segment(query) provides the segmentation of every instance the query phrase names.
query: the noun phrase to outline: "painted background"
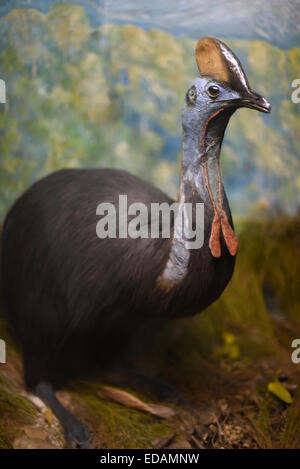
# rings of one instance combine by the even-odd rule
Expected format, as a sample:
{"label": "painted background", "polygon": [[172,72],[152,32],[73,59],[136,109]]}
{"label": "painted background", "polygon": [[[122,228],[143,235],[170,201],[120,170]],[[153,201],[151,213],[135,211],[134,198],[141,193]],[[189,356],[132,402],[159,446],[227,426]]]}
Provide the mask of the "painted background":
{"label": "painted background", "polygon": [[[69,166],[105,166],[125,168],[153,182],[173,196],[177,192],[181,143],[180,109],[189,83],[198,73],[194,58],[195,43],[200,37],[208,34],[225,40],[239,56],[249,76],[250,84],[271,101],[273,108],[270,116],[242,108],[232,117],[226,134],[222,157],[223,173],[239,239],[239,252],[234,276],[221,297],[200,315],[184,320],[168,322],[153,339],[153,349],[144,355],[136,352],[137,366],[145,373],[170,382],[189,400],[195,403],[205,422],[193,430],[194,420],[185,422],[179,410],[179,419],[163,420],[99,398],[99,383],[89,382],[74,383],[71,392],[60,393],[61,401],[93,430],[96,448],[157,448],[157,440],[173,434],[176,438],[169,448],[300,448],[300,365],[292,361],[293,341],[300,338],[300,180],[299,105],[291,101],[291,82],[300,76],[300,37],[299,0],[138,0],[90,0],[62,3],[46,0],[0,0],[0,77],[7,83],[7,103],[0,106],[0,225],[8,207],[30,183],[58,168]],[[65,443],[55,421],[42,416],[24,397],[19,350],[5,322],[0,291],[0,337],[7,343],[7,364],[0,367],[0,448],[61,448]],[[200,442],[191,440],[192,430]]]}
{"label": "painted background", "polygon": [[198,75],[194,57],[195,41],[203,35],[212,35],[225,40],[241,59],[253,88],[266,96],[273,104],[272,114],[267,116],[248,110],[239,110],[231,120],[226,136],[222,157],[223,175],[234,215],[251,215],[293,213],[297,210],[300,202],[299,114],[300,106],[291,101],[291,83],[299,74],[299,15],[296,1],[260,0],[249,2],[238,0],[216,1],[196,0],[188,1],[96,1],[92,0],[62,3],[51,0],[1,0],[0,5],[0,77],[7,82],[7,104],[0,104],[0,214],[1,220],[12,202],[31,183],[43,175],[62,167],[91,166],[124,168],[158,185],[173,197],[177,193],[181,144],[180,110],[185,92],[191,80]]}

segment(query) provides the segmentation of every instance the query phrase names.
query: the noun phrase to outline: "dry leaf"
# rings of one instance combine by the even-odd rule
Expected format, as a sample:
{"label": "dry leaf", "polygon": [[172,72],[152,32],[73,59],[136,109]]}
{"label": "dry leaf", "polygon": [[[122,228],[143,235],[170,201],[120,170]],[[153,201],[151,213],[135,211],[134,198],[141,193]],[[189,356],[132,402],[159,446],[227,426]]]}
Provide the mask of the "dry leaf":
{"label": "dry leaf", "polygon": [[183,438],[175,442],[168,446],[168,449],[193,449],[189,442]]}
{"label": "dry leaf", "polygon": [[174,410],[168,407],[160,405],[146,403],[142,401],[138,398],[127,392],[114,388],[107,386],[105,386],[98,390],[98,394],[104,399],[119,403],[127,407],[146,412],[158,417],[163,418],[168,418],[172,417],[177,414]]}
{"label": "dry leaf", "polygon": [[198,438],[192,435],[190,437],[190,441],[193,443],[196,448],[201,449],[205,449],[205,448],[201,442]]}
{"label": "dry leaf", "polygon": [[49,442],[38,439],[30,438],[26,436],[22,436],[24,437],[19,437],[14,440],[13,443],[13,448],[16,449],[58,449],[50,443]]}
{"label": "dry leaf", "polygon": [[207,433],[207,427],[205,425],[201,424],[196,424],[194,428],[194,432],[193,435],[195,433],[198,438],[202,439],[204,434]]}
{"label": "dry leaf", "polygon": [[162,449],[168,447],[169,444],[173,441],[175,437],[175,433],[173,433],[165,437],[159,438],[153,441],[152,444],[153,448],[156,449]]}
{"label": "dry leaf", "polygon": [[290,405],[293,401],[292,397],[289,391],[284,387],[282,383],[281,383],[277,380],[274,381],[269,383],[268,384],[268,391],[275,395],[277,397],[284,402]]}
{"label": "dry leaf", "polygon": [[47,434],[46,432],[38,428],[28,426],[24,426],[24,431],[29,438],[31,438],[41,440],[46,440],[48,435]]}
{"label": "dry leaf", "polygon": [[235,359],[239,357],[240,353],[240,349],[236,339],[235,335],[229,332],[224,331],[222,334],[223,341],[223,345],[217,348],[216,350],[216,354],[219,355],[226,357],[230,359]]}
{"label": "dry leaf", "polygon": [[47,408],[43,413],[43,416],[44,418],[51,427],[52,424],[54,419],[53,414],[51,410],[52,409]]}
{"label": "dry leaf", "polygon": [[217,421],[217,417],[216,412],[211,411],[207,410],[209,411],[201,411],[198,416],[197,418],[198,418],[199,423],[206,426],[212,423],[216,423]]}
{"label": "dry leaf", "polygon": [[210,424],[209,427],[210,430],[215,433],[217,432],[217,428],[216,425],[212,424]]}
{"label": "dry leaf", "polygon": [[38,397],[35,395],[27,393],[21,393],[22,396],[28,400],[42,413],[44,413],[44,412],[47,408],[43,401]]}
{"label": "dry leaf", "polygon": [[220,410],[221,410],[223,414],[226,414],[228,411],[228,405],[225,399],[220,399],[218,402],[218,406]]}

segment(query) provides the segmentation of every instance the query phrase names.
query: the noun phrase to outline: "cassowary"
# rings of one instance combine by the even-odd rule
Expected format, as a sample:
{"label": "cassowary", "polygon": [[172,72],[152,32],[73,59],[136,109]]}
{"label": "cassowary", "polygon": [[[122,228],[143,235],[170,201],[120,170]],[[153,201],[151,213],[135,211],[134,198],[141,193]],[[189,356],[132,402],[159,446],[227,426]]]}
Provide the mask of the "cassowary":
{"label": "cassowary", "polygon": [[[88,372],[91,362],[101,369],[109,370],[125,357],[139,331],[157,318],[176,318],[199,313],[218,298],[232,277],[238,244],[234,231],[231,214],[220,173],[220,152],[225,129],[232,114],[240,107],[246,107],[269,113],[271,107],[265,98],[251,90],[247,78],[239,61],[232,51],[221,41],[207,37],[198,41],[195,54],[201,76],[193,81],[185,96],[182,114],[183,140],[180,185],[178,199],[179,208],[190,202],[194,208],[198,202],[204,204],[204,245],[197,249],[189,249],[182,234],[182,217],[173,216],[170,237],[109,237],[101,239],[97,236],[96,227],[99,220],[97,208],[101,202],[109,203],[118,209],[119,195],[126,195],[128,204],[142,203],[150,210],[150,204],[172,204],[172,199],[150,184],[124,171],[108,169],[67,169],[55,172],[32,185],[15,203],[7,215],[3,229],[2,270],[4,291],[9,319],[21,341],[24,360],[24,375],[27,388],[44,400],[61,421],[69,447],[88,445],[89,433],[85,426],[66,410],[58,400],[54,392],[68,380]],[[195,210],[189,222],[195,227]]]}

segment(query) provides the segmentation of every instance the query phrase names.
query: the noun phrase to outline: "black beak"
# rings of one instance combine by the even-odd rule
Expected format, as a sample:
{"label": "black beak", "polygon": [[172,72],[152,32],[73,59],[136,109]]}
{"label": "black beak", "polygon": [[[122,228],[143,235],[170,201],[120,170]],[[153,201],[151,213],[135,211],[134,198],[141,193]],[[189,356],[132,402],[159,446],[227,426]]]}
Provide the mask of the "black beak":
{"label": "black beak", "polygon": [[250,89],[242,91],[240,98],[224,101],[218,101],[222,106],[226,106],[232,107],[236,109],[240,107],[246,107],[252,109],[258,110],[258,111],[266,113],[270,113],[271,109],[270,103],[260,94],[255,92]]}
{"label": "black beak", "polygon": [[259,111],[266,113],[270,113],[271,109],[271,106],[269,102],[261,95],[251,90],[245,94],[243,98],[237,100],[237,104],[241,107],[245,107],[258,110]]}

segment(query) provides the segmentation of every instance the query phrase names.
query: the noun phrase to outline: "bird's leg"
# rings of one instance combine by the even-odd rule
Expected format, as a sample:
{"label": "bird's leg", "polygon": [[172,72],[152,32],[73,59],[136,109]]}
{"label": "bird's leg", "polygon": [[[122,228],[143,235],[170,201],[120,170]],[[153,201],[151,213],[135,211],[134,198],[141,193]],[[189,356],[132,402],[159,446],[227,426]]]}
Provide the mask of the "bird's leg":
{"label": "bird's leg", "polygon": [[35,389],[35,393],[53,412],[60,422],[63,428],[66,440],[66,448],[75,448],[82,449],[91,447],[91,433],[83,423],[76,418],[68,411],[62,405],[57,398],[53,389],[52,385],[46,382],[40,382]]}

